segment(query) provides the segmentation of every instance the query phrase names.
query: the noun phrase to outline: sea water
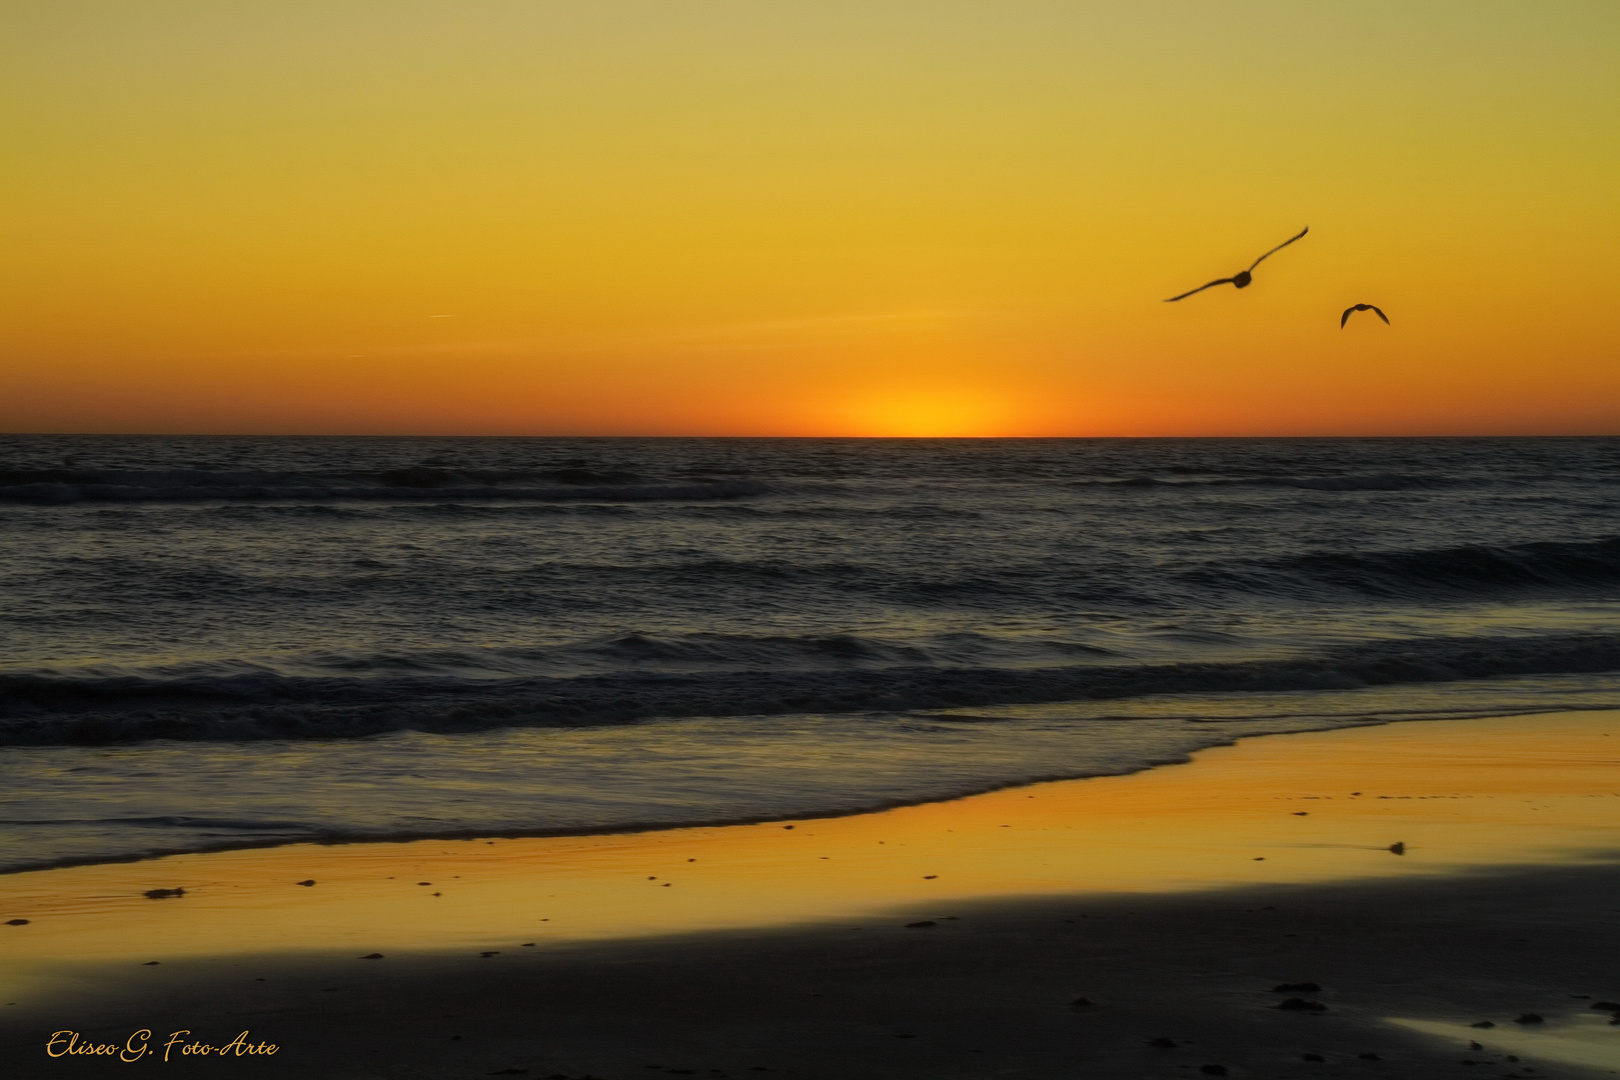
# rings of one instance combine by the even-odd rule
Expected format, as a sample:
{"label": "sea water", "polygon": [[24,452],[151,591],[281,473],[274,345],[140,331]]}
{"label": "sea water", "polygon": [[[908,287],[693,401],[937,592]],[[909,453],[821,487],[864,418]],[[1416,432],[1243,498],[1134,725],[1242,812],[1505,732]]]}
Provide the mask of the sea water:
{"label": "sea water", "polygon": [[1240,736],[1402,720],[1620,707],[1620,439],[915,440],[0,436],[0,870],[295,841],[586,832],[846,813],[1047,779],[1146,769]]}

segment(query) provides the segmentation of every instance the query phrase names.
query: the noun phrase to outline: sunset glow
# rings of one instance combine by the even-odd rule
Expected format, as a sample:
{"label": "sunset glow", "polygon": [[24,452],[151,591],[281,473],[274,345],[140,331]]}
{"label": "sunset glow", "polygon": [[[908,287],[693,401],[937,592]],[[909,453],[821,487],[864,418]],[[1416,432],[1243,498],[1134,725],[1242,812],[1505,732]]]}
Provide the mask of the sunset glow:
{"label": "sunset glow", "polygon": [[967,437],[999,434],[1016,421],[1017,414],[991,392],[969,390],[920,393],[909,389],[901,389],[862,400],[857,398],[851,411],[851,434],[886,437]]}
{"label": "sunset glow", "polygon": [[[1609,3],[1248,3],[889,0],[808,5],[653,0],[396,2],[15,0],[0,18],[8,167],[0,178],[0,431],[1011,435],[1597,433],[1620,431],[1620,333],[1612,295],[1620,266],[1620,9]],[[1311,235],[1262,266],[1249,289],[1216,288],[1171,306],[1162,299],[1233,271],[1307,224]],[[1337,321],[1354,302],[1379,303],[1394,324]]]}

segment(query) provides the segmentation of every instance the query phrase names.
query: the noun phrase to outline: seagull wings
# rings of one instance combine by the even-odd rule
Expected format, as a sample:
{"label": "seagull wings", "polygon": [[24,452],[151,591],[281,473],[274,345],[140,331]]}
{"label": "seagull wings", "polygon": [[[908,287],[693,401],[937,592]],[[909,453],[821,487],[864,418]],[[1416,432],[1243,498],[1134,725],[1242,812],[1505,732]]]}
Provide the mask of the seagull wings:
{"label": "seagull wings", "polygon": [[1341,330],[1345,327],[1350,316],[1357,311],[1372,310],[1388,326],[1390,321],[1380,308],[1370,304],[1359,303],[1346,309],[1341,316]]}
{"label": "seagull wings", "polygon": [[[1273,248],[1255,260],[1248,269],[1235,276],[1216,280],[1208,283],[1198,288],[1168,299],[1164,302],[1174,302],[1195,294],[1213,286],[1223,284],[1234,284],[1241,288],[1249,283],[1249,274],[1262,262],[1271,255],[1305,236],[1309,231],[1307,226],[1299,233]],[[1241,285],[1238,278],[1242,278]]]}
{"label": "seagull wings", "polygon": [[1165,302],[1172,302],[1180,300],[1214,286],[1222,284],[1235,283],[1235,277],[1229,277],[1209,282],[1209,283],[1172,298],[1168,298]]}
{"label": "seagull wings", "polygon": [[1285,247],[1302,238],[1308,233],[1308,225],[1299,233],[1270,250],[1255,260],[1249,268],[1251,272],[1263,261],[1271,255]]}

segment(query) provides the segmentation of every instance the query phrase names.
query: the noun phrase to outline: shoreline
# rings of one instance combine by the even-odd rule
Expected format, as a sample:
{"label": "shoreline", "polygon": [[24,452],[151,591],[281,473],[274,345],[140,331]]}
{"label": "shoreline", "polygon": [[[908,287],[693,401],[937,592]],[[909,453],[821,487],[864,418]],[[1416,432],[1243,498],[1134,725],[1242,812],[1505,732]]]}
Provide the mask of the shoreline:
{"label": "shoreline", "polygon": [[90,855],[34,864],[0,866],[0,887],[11,876],[96,866],[138,863],[186,856],[206,856],[289,847],[337,847],[358,845],[523,840],[624,836],[698,829],[730,828],[818,820],[835,820],[945,803],[1050,784],[1104,780],[1190,764],[1207,751],[1232,746],[1255,739],[1294,738],[1337,731],[1405,724],[1459,722],[1620,711],[1609,705],[1577,706],[1562,704],[1541,709],[1521,708],[1501,711],[1467,710],[1458,715],[1433,715],[1357,720],[1331,727],[1235,734],[1223,741],[1191,749],[1175,759],[1153,760],[1112,771],[1080,773],[1065,772],[1014,779],[935,796],[888,799],[837,809],[809,809],[778,814],[723,817],[675,822],[633,822],[603,826],[590,825],[543,828],[450,830],[393,835],[355,834],[257,841],[234,838],[219,845],[165,848],[124,855]]}
{"label": "shoreline", "polygon": [[[232,1039],[242,1028],[285,1047],[278,1056],[190,1065],[292,1076],[479,1076],[516,1068],[536,1076],[652,1076],[654,1071],[817,1077],[1166,1076],[1218,1063],[1236,1076],[1403,1075],[1371,1060],[1452,1071],[1460,1055],[1452,1027],[1489,1019],[1494,1065],[1537,1048],[1536,1076],[1599,1076],[1569,1054],[1608,1053],[1620,1031],[1569,994],[1620,1001],[1609,956],[1620,948],[1619,712],[1371,725],[1200,750],[1190,766],[1039,785],[866,815],[775,824],[532,840],[303,845],[24,873],[0,878],[0,919],[29,918],[0,931],[0,1060],[24,1078],[106,1066],[45,1057],[44,1037],[61,1028],[99,1036],[168,1025]],[[1279,1011],[1271,986],[1307,980],[1322,985],[1322,1015]],[[177,887],[186,895],[147,900],[145,889]],[[1512,1024],[1526,1012],[1544,1016],[1542,1026]]]}
{"label": "shoreline", "polygon": [[[29,939],[7,941],[11,955],[48,955],[39,939],[60,933],[55,917],[126,920],[150,936],[178,935],[198,949],[198,916],[233,934],[317,943],[362,925],[393,943],[431,945],[442,934],[499,936],[505,926],[529,926],[536,882],[543,880],[549,930],[587,937],[778,924],[817,916],[835,904],[853,913],[944,896],[967,899],[1092,891],[1178,891],[1276,881],[1306,882],[1560,861],[1620,846],[1618,785],[1605,761],[1620,765],[1620,710],[1360,726],[1244,739],[1195,751],[1186,761],[1122,774],[1041,782],[859,814],[726,825],[540,837],[287,844],[17,872],[0,877],[0,920],[30,918]],[[1556,819],[1541,827],[1542,810],[1521,813],[1515,799],[1560,803]],[[151,902],[147,890],[186,888],[184,904]],[[438,882],[436,904],[424,904],[413,883],[425,875]],[[649,874],[675,893],[650,897],[640,885]],[[613,917],[599,913],[604,897],[612,897]]]}

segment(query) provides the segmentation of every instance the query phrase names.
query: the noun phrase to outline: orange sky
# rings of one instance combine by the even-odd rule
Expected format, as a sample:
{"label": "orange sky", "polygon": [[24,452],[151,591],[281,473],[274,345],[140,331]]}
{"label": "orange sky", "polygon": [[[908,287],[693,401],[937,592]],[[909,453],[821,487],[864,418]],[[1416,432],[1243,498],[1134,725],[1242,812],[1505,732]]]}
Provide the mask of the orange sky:
{"label": "orange sky", "polygon": [[[11,0],[0,15],[0,237],[0,430],[113,432],[1030,435],[1620,433],[1620,5],[1595,2],[1392,2],[845,0],[456,0]],[[1265,264],[1248,290],[1216,289],[1170,306],[1161,299],[1235,270],[1306,224],[1312,233]],[[1395,325],[1360,315],[1341,332],[1337,314],[1357,300],[1380,304]]]}

